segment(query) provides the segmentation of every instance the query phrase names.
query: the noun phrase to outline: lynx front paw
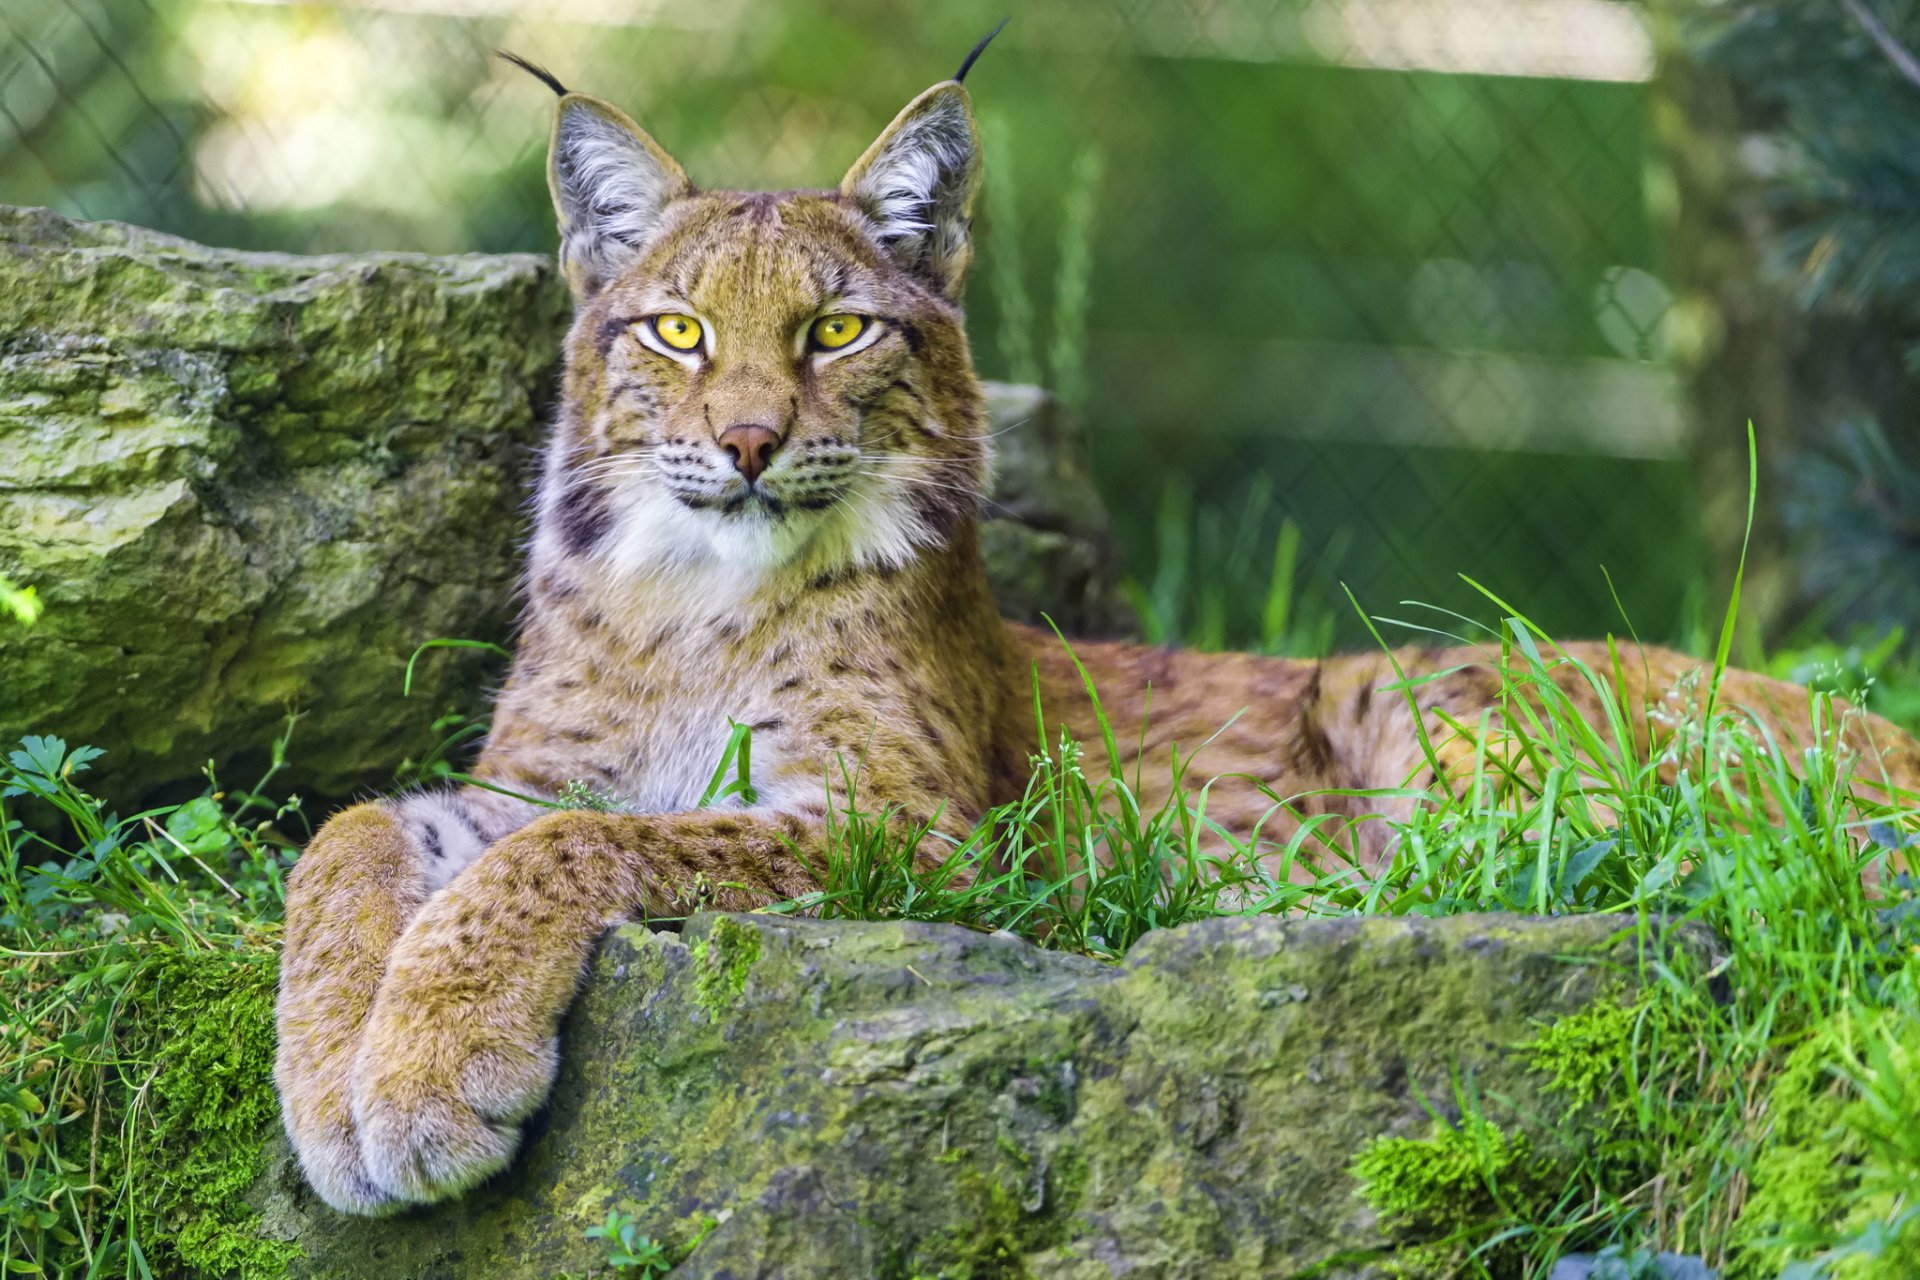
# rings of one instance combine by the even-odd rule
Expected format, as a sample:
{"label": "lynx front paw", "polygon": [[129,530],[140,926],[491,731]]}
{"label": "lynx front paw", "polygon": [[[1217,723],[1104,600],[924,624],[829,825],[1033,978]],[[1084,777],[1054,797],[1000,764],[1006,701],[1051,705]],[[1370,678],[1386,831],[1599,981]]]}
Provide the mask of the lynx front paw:
{"label": "lynx front paw", "polygon": [[462,1044],[456,1036],[428,1030],[388,1057],[380,1053],[380,1038],[369,1036],[357,1064],[353,1103],[360,1153],[369,1177],[388,1195],[424,1204],[457,1195],[507,1166],[519,1146],[521,1123],[538,1108],[548,1092],[557,1064],[557,1049],[552,1040],[532,1047]]}

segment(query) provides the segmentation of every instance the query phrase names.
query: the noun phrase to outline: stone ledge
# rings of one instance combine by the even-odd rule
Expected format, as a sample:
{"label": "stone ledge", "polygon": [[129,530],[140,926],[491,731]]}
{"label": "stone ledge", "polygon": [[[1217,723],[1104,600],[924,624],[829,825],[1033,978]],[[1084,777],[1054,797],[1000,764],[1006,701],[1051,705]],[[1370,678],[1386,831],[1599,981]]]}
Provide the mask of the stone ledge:
{"label": "stone ledge", "polygon": [[297,1276],[512,1279],[591,1274],[607,1254],[582,1232],[618,1207],[655,1238],[683,1241],[718,1220],[675,1276],[772,1278],[1002,1274],[1070,1280],[1283,1275],[1383,1242],[1346,1169],[1354,1152],[1378,1134],[1420,1135],[1467,1075],[1497,1120],[1526,1126],[1540,1099],[1511,1049],[1540,1024],[1631,988],[1637,955],[1631,920],[1603,917],[1211,921],[1149,935],[1119,967],[1042,951],[1011,937],[927,924],[818,922],[771,916],[697,916],[680,936],[630,926],[608,937],[564,1035],[565,1064],[551,1104],[517,1166],[465,1199],[375,1223],[338,1217],[306,1193],[282,1143],[255,1193],[265,1234],[301,1245]]}

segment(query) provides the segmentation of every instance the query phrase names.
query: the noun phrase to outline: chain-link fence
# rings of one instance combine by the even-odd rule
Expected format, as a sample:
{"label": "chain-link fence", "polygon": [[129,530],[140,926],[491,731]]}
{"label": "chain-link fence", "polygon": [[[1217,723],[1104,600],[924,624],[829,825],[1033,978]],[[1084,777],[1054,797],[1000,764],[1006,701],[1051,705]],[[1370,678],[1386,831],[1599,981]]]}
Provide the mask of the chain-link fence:
{"label": "chain-link fence", "polygon": [[[1620,605],[1652,637],[1681,631],[1706,579],[1690,443],[1708,424],[1691,421],[1668,357],[1675,325],[1655,217],[1667,188],[1649,142],[1655,38],[1640,8],[1613,0],[1044,0],[1024,5],[971,79],[991,151],[970,322],[984,373],[1051,382],[1081,409],[1150,631],[1191,641],[1311,644],[1360,635],[1340,582],[1376,613],[1415,599],[1490,614],[1458,577],[1469,573],[1556,630],[1618,629]],[[16,0],[0,7],[0,199],[149,225],[218,244],[299,251],[548,249],[553,239],[541,168],[550,101],[544,88],[489,55],[507,47],[628,108],[706,184],[776,187],[830,183],[903,102],[950,70],[1005,2],[916,6],[821,0]]]}

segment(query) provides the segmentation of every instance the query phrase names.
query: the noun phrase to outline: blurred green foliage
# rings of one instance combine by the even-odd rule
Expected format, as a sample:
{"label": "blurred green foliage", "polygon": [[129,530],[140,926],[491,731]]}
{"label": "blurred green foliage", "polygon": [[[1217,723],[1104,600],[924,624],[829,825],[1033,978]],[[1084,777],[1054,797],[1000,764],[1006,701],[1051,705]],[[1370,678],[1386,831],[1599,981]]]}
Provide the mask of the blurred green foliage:
{"label": "blurred green foliage", "polygon": [[1723,163],[1733,174],[1731,200],[1754,243],[1758,273],[1778,298],[1801,312],[1783,354],[1797,398],[1789,434],[1797,442],[1780,495],[1809,632],[1838,627],[1911,627],[1920,615],[1920,433],[1915,424],[1920,365],[1920,10],[1904,0],[1836,0],[1832,3],[1779,3],[1774,0],[1720,0],[1686,6],[1685,38],[1704,67],[1725,79],[1739,145]]}

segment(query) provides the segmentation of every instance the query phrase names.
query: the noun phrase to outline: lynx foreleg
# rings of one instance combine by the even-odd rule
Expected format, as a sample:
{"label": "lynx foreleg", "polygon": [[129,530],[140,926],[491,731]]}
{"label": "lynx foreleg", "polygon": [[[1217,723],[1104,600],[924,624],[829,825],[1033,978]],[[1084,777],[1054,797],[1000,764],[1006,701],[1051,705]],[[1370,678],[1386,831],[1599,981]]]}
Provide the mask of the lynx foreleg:
{"label": "lynx foreleg", "polygon": [[519,1144],[519,1125],[545,1098],[557,1065],[556,1032],[595,944],[607,927],[637,915],[677,915],[699,904],[738,911],[805,894],[819,887],[803,858],[818,865],[824,834],[815,822],[779,815],[708,813],[656,817],[570,811],[540,819],[501,841],[421,909],[392,955],[353,1068],[352,1109],[366,1171],[387,1196],[424,1202],[450,1197],[505,1166]]}
{"label": "lynx foreleg", "polygon": [[366,1175],[350,1110],[351,1067],[360,1035],[393,946],[427,894],[419,855],[398,817],[384,804],[362,804],[337,815],[315,836],[290,876],[277,1017],[276,1079],[285,1127],[307,1180],[327,1203],[344,1211],[368,1214],[388,1211],[401,1206]]}
{"label": "lynx foreleg", "polygon": [[396,802],[360,804],[334,817],[315,835],[289,877],[277,1017],[276,1080],[286,1129],[307,1179],[326,1203],[347,1212],[374,1214],[392,1211],[401,1205],[367,1176],[350,1110],[351,1065],[395,943],[430,894],[484,849],[487,830],[512,829],[533,807],[469,788],[458,792],[423,792]]}

